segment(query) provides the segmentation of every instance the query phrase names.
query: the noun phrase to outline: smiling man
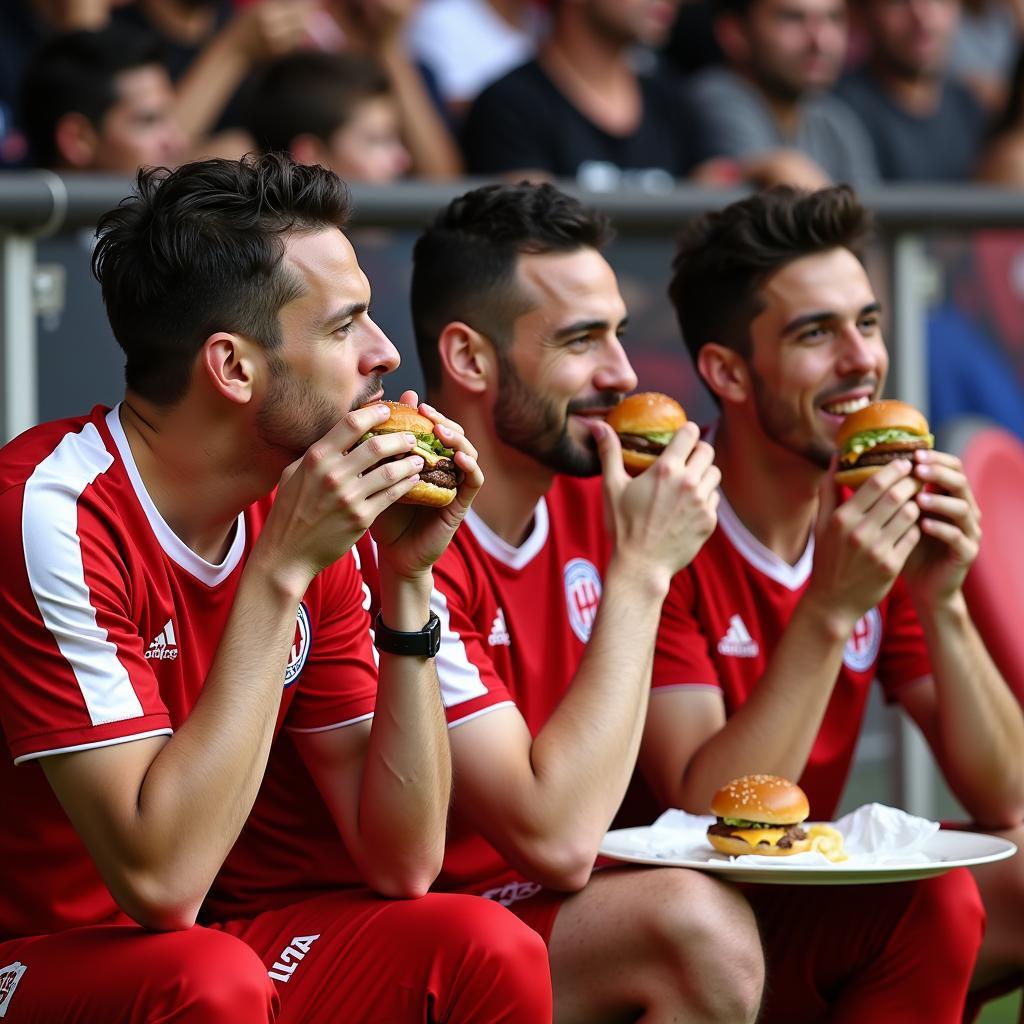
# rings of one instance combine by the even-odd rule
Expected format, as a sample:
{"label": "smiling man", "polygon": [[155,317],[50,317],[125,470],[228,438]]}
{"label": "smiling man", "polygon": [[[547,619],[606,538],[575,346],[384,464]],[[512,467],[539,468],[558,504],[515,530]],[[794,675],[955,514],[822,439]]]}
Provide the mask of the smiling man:
{"label": "smiling man", "polygon": [[694,871],[592,871],[597,849],[630,779],[645,715],[658,614],[672,575],[692,559],[714,526],[717,477],[711,450],[688,424],[678,432],[655,466],[633,480],[625,475],[617,436],[602,418],[637,382],[622,343],[628,314],[613,271],[601,251],[610,234],[605,219],[549,185],[484,186],[453,201],[418,240],[414,254],[412,308],[418,348],[431,399],[457,412],[477,441],[488,484],[459,544],[437,567],[433,605],[446,629],[437,665],[449,719],[455,778],[454,817],[439,887],[483,894],[506,904],[547,939],[559,1023],[632,1020],[747,1021],[756,1015],[761,985],[761,956],[749,909],[735,891]]}
{"label": "smiling man", "polygon": [[[705,814],[715,791],[737,775],[763,771],[796,779],[809,796],[812,818],[832,818],[846,781],[872,681],[879,678],[887,699],[900,704],[926,735],[955,793],[980,825],[1018,827],[1024,810],[1024,720],[1019,707],[989,658],[967,614],[960,586],[979,544],[978,510],[957,459],[929,449],[886,465],[852,496],[839,493],[832,478],[836,433],[844,415],[882,394],[888,367],[878,302],[857,253],[869,226],[867,214],[848,187],[811,193],[775,188],[691,224],[679,247],[670,294],[695,365],[722,410],[713,441],[722,478],[718,529],[692,563],[676,576],[664,609],[653,673],[654,687],[639,763],[658,804]],[[765,935],[770,986],[766,1019],[959,1022],[981,932],[978,899],[971,877],[962,870],[915,884],[806,891],[759,886],[750,895]],[[978,874],[990,920],[977,981],[1013,969],[1020,868]]]}

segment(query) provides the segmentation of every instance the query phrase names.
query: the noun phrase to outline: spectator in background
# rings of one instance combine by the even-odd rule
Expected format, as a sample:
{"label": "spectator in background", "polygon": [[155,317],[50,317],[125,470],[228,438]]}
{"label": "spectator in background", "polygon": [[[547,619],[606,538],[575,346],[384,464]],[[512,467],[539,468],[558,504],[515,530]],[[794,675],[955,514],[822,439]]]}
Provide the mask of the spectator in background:
{"label": "spectator in background", "polygon": [[993,125],[980,159],[978,169],[978,176],[982,181],[1014,187],[1024,187],[1024,48],[1018,57],[1009,85],[1009,94],[1001,115]]}
{"label": "spectator in background", "polygon": [[185,139],[176,121],[173,86],[161,59],[159,43],[152,35],[119,25],[111,25],[95,31],[78,31],[54,37],[37,52],[24,77],[21,96],[22,120],[34,165],[51,169],[134,174],[139,167],[176,165],[184,156]]}
{"label": "spectator in background", "polygon": [[[538,57],[498,80],[481,93],[469,112],[462,140],[469,173],[538,178],[553,177],[574,178],[584,187],[610,191],[625,181],[651,190],[670,189],[676,180],[694,172],[706,153],[699,140],[700,123],[675,78],[655,66],[643,74],[636,71],[631,56],[636,46],[658,46],[666,39],[677,5],[673,0],[559,0],[553,6],[551,32]],[[701,180],[716,180],[721,164],[701,168]]]}
{"label": "spectator in background", "polygon": [[379,184],[391,182],[403,175],[410,167],[410,155],[401,138],[399,113],[386,75],[377,63],[361,56],[302,52],[282,58],[267,68],[249,96],[242,121],[261,150],[287,152],[299,163],[324,165],[346,180]]}
{"label": "spectator in background", "polygon": [[862,22],[871,49],[866,64],[840,82],[838,92],[860,116],[873,141],[881,177],[888,181],[959,181],[972,176],[985,134],[985,114],[973,93],[949,74],[949,55],[960,14],[960,0],[855,0],[854,10]]}
{"label": "spectator in background", "polygon": [[876,181],[877,173],[869,137],[854,112],[827,91],[839,77],[847,49],[847,13],[845,0],[718,0],[714,21],[715,33],[729,66],[706,68],[693,79],[693,92],[706,123],[706,140],[713,153],[738,158],[747,176],[761,184],[789,183],[814,188],[835,180],[861,185]]}
{"label": "spectator in background", "polygon": [[1017,56],[1024,38],[1024,5],[1018,0],[964,0],[958,29],[954,36],[950,57],[950,72],[970,87],[986,111],[999,114],[1006,102]]}
{"label": "spectator in background", "polygon": [[338,45],[377,64],[386,77],[393,107],[397,115],[402,138],[409,151],[412,173],[419,177],[446,179],[462,174],[461,154],[430,91],[423,72],[411,58],[405,44],[406,27],[417,0],[362,0],[358,4],[342,0],[328,0],[325,12],[340,33]]}
{"label": "spectator in background", "polygon": [[458,122],[463,118],[471,103],[487,85],[534,56],[544,21],[543,13],[532,0],[428,0],[419,5],[410,22],[409,42],[413,55],[435,78],[443,100],[453,121]]}
{"label": "spectator in background", "polygon": [[18,98],[25,69],[32,55],[51,35],[81,30],[93,30],[104,27],[109,19],[111,4],[125,0],[1,0],[0,5],[2,28],[0,32],[0,166],[18,166],[27,160],[27,145],[18,118]]}
{"label": "spectator in background", "polygon": [[239,130],[238,91],[248,75],[262,63],[310,42],[310,24],[318,5],[315,0],[260,0],[237,10],[230,0],[137,0],[114,11],[116,19],[153,32],[160,38],[165,50],[165,59],[175,85],[177,117],[196,154],[238,157],[251,147],[251,140]]}

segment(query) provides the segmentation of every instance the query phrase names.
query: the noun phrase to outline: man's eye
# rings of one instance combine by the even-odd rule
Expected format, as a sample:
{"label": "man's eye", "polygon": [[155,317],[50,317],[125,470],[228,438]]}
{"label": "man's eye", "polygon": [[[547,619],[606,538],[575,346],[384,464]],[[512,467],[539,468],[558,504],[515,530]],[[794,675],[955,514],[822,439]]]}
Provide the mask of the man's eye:
{"label": "man's eye", "polygon": [[798,335],[798,340],[814,341],[819,340],[825,336],[828,332],[826,327],[822,325],[816,325],[805,330]]}
{"label": "man's eye", "polygon": [[350,334],[354,326],[354,321],[350,321],[345,324],[338,327],[335,332],[343,336]]}

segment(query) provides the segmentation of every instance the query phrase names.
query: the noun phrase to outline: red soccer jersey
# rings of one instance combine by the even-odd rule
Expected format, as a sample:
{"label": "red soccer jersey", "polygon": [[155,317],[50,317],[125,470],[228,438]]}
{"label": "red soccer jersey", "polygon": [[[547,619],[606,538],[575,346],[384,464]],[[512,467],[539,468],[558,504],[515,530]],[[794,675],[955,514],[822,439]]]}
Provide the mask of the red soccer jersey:
{"label": "red soccer jersey", "polygon": [[[97,408],[87,417],[41,425],[11,442],[0,455],[0,530],[9,561],[0,581],[4,611],[0,619],[0,728],[14,760],[0,759],[0,785],[9,827],[0,830],[0,938],[39,934],[122,918],[85,849],[52,792],[39,765],[40,757],[170,733],[187,717],[200,692],[223,632],[245,562],[270,508],[269,497],[239,515],[230,549],[220,565],[209,564],[184,545],[164,522],[145,490],[115,410]],[[361,580],[353,559],[347,556],[315,579],[297,611],[295,642],[286,668],[280,717],[289,729],[318,729],[349,723],[372,713],[376,687]]]}
{"label": "red soccer jersey", "polygon": [[[580,479],[560,477],[537,507],[530,536],[515,549],[496,536],[472,511],[434,571],[435,587],[433,605],[442,622],[442,647],[436,663],[450,726],[454,727],[509,703],[517,706],[533,736],[539,732],[564,695],[578,667],[596,615],[611,547],[604,521],[600,478]],[[459,817],[456,797],[440,887],[469,890],[508,873],[510,868],[499,853]]]}
{"label": "red soccer jersey", "polygon": [[[676,575],[663,609],[653,671],[652,687],[702,687],[720,690],[729,716],[744,703],[762,675],[808,584],[813,560],[813,535],[797,564],[791,566],[764,546],[744,527],[723,496],[718,511],[718,527],[690,566]],[[800,783],[808,795],[812,818],[832,818],[848,775],[872,680],[879,678],[888,701],[894,699],[899,687],[930,675],[930,665],[920,626],[902,582],[898,581],[887,597],[858,621],[844,652],[843,664]]]}
{"label": "red soccer jersey", "polygon": [[[436,666],[451,728],[500,707],[516,704],[535,735],[562,698],[579,664],[596,612],[610,546],[604,526],[600,480],[559,479],[537,507],[529,537],[516,549],[497,538],[472,511],[434,568],[435,590],[431,605],[442,621],[442,643]],[[348,882],[349,865],[339,858],[340,842],[334,825],[308,774],[299,786],[300,772],[268,771],[264,792],[280,778],[280,799],[272,801],[275,825],[265,828],[267,806],[262,793],[236,851],[245,839],[250,873],[229,878],[235,899],[226,900],[218,894],[206,906],[213,918],[247,914],[273,900],[283,903],[282,890],[310,894]],[[456,797],[439,888],[479,890],[488,882],[505,883],[512,871],[497,851],[459,818]],[[357,546],[367,581],[376,599],[377,575],[374,549],[368,534]],[[272,769],[279,760],[297,761],[290,744],[281,741],[271,758]],[[232,865],[234,851],[221,878]]]}

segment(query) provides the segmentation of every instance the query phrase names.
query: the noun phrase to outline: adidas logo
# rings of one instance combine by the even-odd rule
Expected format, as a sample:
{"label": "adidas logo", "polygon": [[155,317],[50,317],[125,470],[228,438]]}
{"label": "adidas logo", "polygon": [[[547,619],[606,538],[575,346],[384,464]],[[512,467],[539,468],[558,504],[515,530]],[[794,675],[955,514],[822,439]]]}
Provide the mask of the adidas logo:
{"label": "adidas logo", "polygon": [[146,659],[175,660],[178,656],[178,648],[172,621],[169,619],[159,634],[151,641],[145,655]]}
{"label": "adidas logo", "polygon": [[488,638],[488,644],[491,646],[510,646],[511,640],[507,627],[502,608],[498,608],[497,613],[493,621]]}
{"label": "adidas logo", "polygon": [[718,643],[717,648],[718,652],[723,655],[738,657],[756,657],[759,652],[759,646],[750,635],[739,614],[730,617],[728,630]]}

